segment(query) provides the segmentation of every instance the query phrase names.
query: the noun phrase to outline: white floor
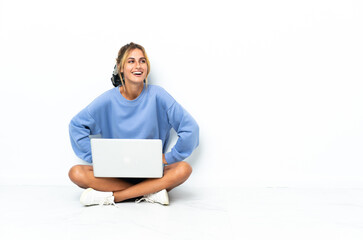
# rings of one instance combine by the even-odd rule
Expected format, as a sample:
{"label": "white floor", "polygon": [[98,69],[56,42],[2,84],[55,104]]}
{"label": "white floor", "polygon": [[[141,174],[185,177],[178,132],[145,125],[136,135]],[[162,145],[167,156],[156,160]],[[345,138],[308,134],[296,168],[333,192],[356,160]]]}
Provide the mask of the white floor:
{"label": "white floor", "polygon": [[158,239],[286,239],[340,239],[345,240],[356,239],[363,240],[363,189],[347,189],[323,188],[319,189],[289,188],[242,188],[237,191],[231,189],[193,188],[182,186],[170,192],[171,206],[164,206],[147,203],[136,204],[132,202],[118,203],[119,208],[112,206],[102,206],[84,207],[79,204],[79,197],[82,190],[72,186],[0,186],[0,239]]}

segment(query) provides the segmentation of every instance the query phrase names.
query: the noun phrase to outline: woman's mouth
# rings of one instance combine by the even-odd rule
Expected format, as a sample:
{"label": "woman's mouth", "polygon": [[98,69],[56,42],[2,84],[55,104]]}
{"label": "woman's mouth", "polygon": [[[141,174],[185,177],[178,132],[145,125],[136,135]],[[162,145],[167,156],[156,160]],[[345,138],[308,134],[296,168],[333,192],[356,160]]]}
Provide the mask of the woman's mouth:
{"label": "woman's mouth", "polygon": [[133,72],[133,75],[137,76],[141,76],[143,72],[138,71],[134,71],[136,72]]}

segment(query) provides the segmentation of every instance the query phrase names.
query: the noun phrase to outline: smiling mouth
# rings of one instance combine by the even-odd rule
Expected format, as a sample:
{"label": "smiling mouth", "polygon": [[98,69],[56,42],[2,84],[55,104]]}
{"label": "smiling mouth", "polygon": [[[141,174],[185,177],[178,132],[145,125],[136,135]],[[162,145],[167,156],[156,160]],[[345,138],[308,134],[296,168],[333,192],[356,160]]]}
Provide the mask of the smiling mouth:
{"label": "smiling mouth", "polygon": [[133,74],[138,76],[142,75],[142,72],[133,72]]}

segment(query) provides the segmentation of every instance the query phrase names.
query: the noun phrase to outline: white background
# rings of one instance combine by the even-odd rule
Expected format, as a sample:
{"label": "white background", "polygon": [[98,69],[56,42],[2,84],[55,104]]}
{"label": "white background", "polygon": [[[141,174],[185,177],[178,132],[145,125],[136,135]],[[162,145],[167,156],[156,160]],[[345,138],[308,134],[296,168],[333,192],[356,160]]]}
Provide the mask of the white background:
{"label": "white background", "polygon": [[188,160],[195,169],[188,184],[207,186],[263,186],[274,187],[297,186],[332,186],[357,187],[363,185],[363,114],[362,110],[363,64],[363,2],[358,0],[258,1],[91,1],[1,0],[0,5],[0,114],[0,184],[71,184],[67,177],[68,168],[78,162],[71,148],[68,133],[68,124],[71,118],[96,97],[112,87],[110,79],[119,47],[131,41],[145,46],[151,62],[151,83],[161,85],[194,116],[200,126],[200,146]]}

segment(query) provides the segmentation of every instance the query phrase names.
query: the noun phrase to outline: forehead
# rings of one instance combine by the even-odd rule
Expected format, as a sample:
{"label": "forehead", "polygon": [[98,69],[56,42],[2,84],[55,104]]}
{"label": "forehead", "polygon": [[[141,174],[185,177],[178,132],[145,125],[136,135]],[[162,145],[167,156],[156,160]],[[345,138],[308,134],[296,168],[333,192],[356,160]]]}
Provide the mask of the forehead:
{"label": "forehead", "polygon": [[128,58],[140,58],[145,57],[142,51],[143,50],[141,50],[137,48],[132,50],[129,52]]}

